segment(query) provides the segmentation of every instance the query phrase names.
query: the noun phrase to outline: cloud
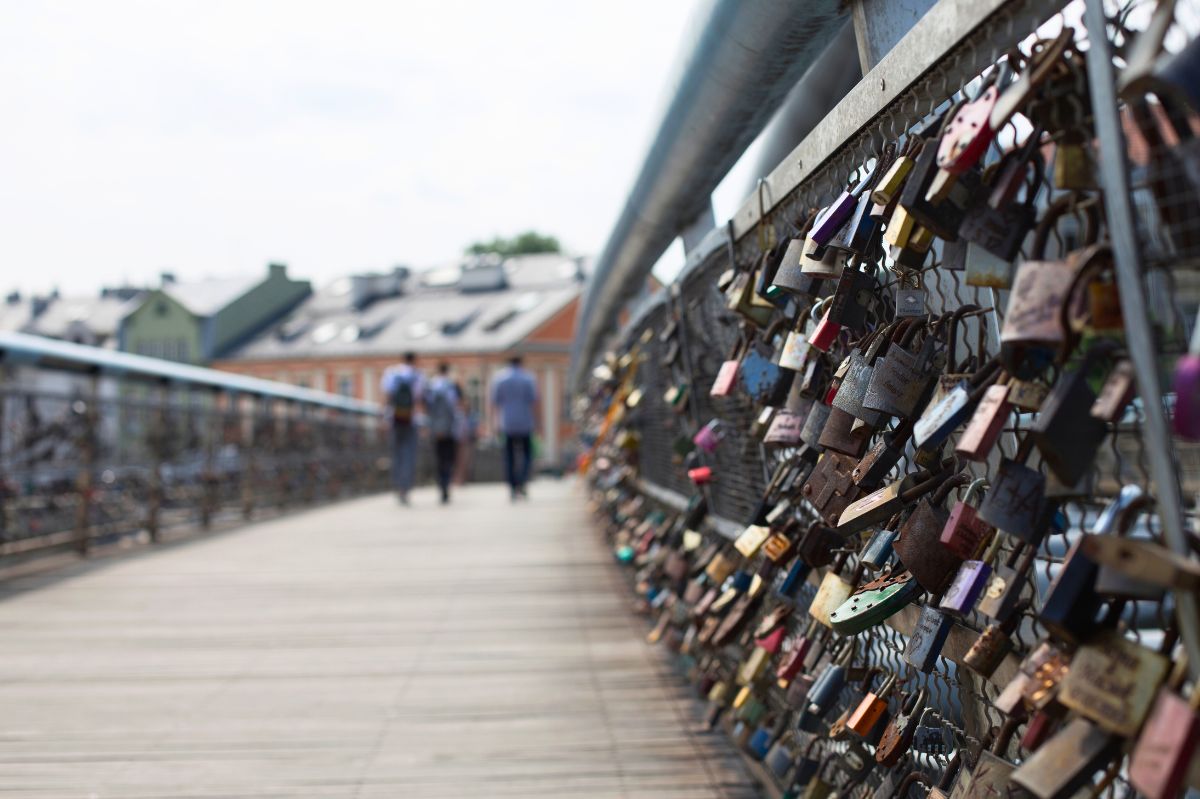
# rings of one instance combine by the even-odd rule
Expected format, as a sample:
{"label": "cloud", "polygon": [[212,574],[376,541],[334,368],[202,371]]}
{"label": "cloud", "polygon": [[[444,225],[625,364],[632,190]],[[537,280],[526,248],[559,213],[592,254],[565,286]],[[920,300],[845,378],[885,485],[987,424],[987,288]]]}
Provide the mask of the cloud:
{"label": "cloud", "polygon": [[78,2],[49,4],[0,3],[0,105],[7,113],[0,135],[0,211],[6,221],[0,256],[11,281],[24,288],[89,290],[124,278],[145,282],[167,267],[189,277],[261,269],[268,259],[286,260],[295,272],[322,281],[349,271],[446,260],[475,238],[533,227],[552,232],[581,253],[599,251],[632,183],[653,128],[692,4],[680,0],[580,2],[300,2],[289,0],[134,2]]}

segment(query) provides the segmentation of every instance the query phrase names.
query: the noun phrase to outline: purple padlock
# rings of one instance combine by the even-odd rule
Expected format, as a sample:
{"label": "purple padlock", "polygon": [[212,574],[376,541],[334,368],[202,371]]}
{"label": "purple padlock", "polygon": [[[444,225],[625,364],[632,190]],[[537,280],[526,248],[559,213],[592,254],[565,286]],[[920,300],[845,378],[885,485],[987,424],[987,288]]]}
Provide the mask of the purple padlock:
{"label": "purple padlock", "polygon": [[992,562],[997,554],[1001,538],[997,532],[981,560],[967,560],[962,563],[952,583],[943,596],[938,607],[947,613],[961,617],[965,617],[972,612],[987,586],[993,571]]}
{"label": "purple padlock", "polygon": [[1200,441],[1200,312],[1198,314],[1188,353],[1179,359],[1176,365],[1173,383],[1175,402],[1172,417],[1173,429],[1178,436],[1188,441]]}
{"label": "purple padlock", "polygon": [[1180,437],[1189,441],[1200,441],[1200,356],[1189,353],[1180,358],[1176,365],[1173,383],[1175,402],[1172,420],[1175,433]]}
{"label": "purple padlock", "polygon": [[844,190],[835,201],[824,210],[815,221],[809,236],[813,242],[821,246],[826,245],[849,219],[857,204],[857,199],[850,190]]}
{"label": "purple padlock", "polygon": [[835,201],[819,213],[808,237],[819,246],[827,245],[837,233],[850,219],[858,205],[859,198],[871,180],[874,170],[873,168],[853,187],[842,191]]}
{"label": "purple padlock", "polygon": [[694,434],[693,441],[698,447],[709,453],[715,452],[723,437],[719,421],[714,419]]}

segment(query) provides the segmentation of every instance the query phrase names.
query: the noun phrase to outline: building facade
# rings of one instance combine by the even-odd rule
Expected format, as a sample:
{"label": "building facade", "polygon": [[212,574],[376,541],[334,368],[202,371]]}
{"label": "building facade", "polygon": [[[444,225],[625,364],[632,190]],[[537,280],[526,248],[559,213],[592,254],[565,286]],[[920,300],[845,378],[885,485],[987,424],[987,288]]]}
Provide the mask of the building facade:
{"label": "building facade", "polygon": [[381,401],[379,382],[385,369],[412,351],[427,374],[444,360],[461,386],[485,442],[494,435],[487,389],[494,375],[517,353],[537,379],[541,399],[538,438],[540,463],[553,467],[566,465],[572,457],[566,446],[574,434],[567,401],[567,375],[576,314],[586,275],[583,260],[556,255],[533,255],[498,261],[478,261],[415,273],[401,267],[389,273],[357,275],[339,280],[313,293],[284,318],[213,364],[217,368],[377,402]]}
{"label": "building facade", "polygon": [[119,333],[120,347],[124,351],[186,363],[206,364],[225,355],[288,313],[312,292],[309,281],[291,279],[284,264],[269,264],[265,274],[184,282],[177,281],[169,274],[163,276],[161,287],[146,293],[122,320]]}

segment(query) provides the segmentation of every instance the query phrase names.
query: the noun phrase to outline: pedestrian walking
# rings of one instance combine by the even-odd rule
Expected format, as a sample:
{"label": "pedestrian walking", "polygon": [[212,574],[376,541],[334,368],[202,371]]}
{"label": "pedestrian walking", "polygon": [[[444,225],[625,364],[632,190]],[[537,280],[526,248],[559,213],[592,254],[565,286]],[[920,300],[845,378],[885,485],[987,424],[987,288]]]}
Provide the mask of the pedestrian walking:
{"label": "pedestrian walking", "polygon": [[409,502],[409,494],[415,482],[417,435],[417,413],[423,390],[423,378],[416,366],[416,353],[409,352],[404,355],[403,362],[386,369],[381,379],[381,391],[387,402],[386,407],[390,410],[392,437],[392,481],[399,501],[406,506]]}
{"label": "pedestrian walking", "polygon": [[532,437],[538,402],[536,382],[532,374],[523,368],[521,356],[516,356],[510,359],[510,366],[495,376],[491,388],[491,403],[495,422],[494,427],[504,436],[506,478],[510,486],[512,499],[527,496],[527,484],[531,468],[532,452]]}
{"label": "pedestrian walking", "polygon": [[424,396],[424,400],[435,457],[437,483],[441,493],[441,501],[444,505],[450,501],[449,489],[455,466],[458,442],[460,405],[461,396],[458,387],[449,376],[450,364],[443,362],[437,366],[437,375],[430,380]]}

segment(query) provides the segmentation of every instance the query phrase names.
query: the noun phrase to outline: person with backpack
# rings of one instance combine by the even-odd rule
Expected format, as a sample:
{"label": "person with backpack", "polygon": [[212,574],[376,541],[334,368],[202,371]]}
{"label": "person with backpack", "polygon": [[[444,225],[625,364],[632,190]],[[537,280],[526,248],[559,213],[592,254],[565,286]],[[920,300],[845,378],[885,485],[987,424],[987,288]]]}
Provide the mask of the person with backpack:
{"label": "person with backpack", "polygon": [[522,356],[516,355],[510,359],[510,365],[495,376],[491,386],[491,400],[493,415],[497,423],[493,426],[504,436],[506,478],[510,486],[513,501],[527,497],[527,485],[532,463],[532,436],[534,432],[538,401],[537,385],[534,376],[523,368]]}
{"label": "person with backpack", "polygon": [[402,363],[386,369],[381,380],[381,391],[386,400],[386,407],[390,410],[392,435],[392,480],[399,501],[406,506],[409,502],[409,495],[415,480],[417,442],[418,442],[416,422],[419,401],[423,391],[423,378],[416,366],[416,353],[409,352],[404,355]]}
{"label": "person with backpack", "polygon": [[459,409],[461,396],[458,388],[449,375],[450,365],[442,361],[437,368],[437,375],[430,381],[423,397],[435,456],[437,481],[441,494],[441,503],[446,504],[450,499],[449,490],[456,460],[459,429]]}

